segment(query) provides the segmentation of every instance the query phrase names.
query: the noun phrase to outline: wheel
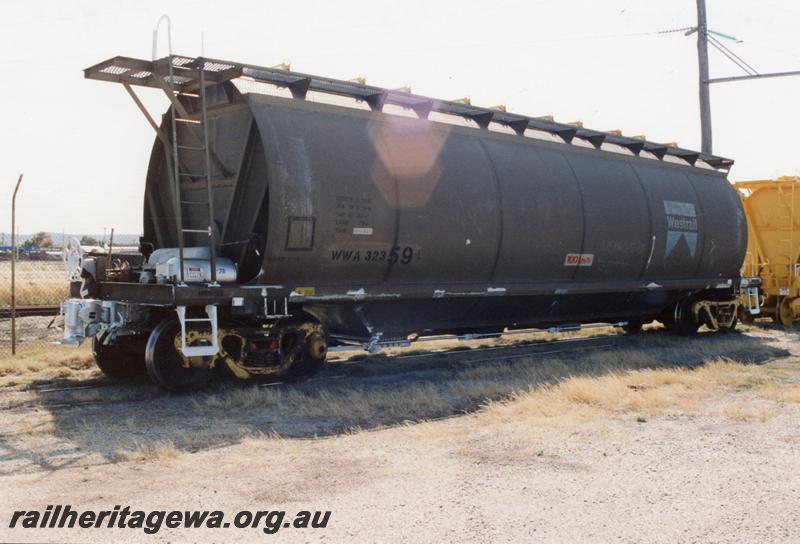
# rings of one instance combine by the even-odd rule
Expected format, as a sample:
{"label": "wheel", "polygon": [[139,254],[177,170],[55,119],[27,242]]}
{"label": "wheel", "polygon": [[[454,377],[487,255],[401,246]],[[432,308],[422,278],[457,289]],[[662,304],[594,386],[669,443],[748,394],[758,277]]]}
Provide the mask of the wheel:
{"label": "wheel", "polygon": [[686,298],[679,302],[675,307],[673,315],[673,319],[670,328],[673,333],[682,336],[692,336],[697,334],[700,324],[694,321],[691,309],[692,299]]}
{"label": "wheel", "polygon": [[773,323],[777,324],[781,324],[780,313],[780,307],[781,297],[767,297],[765,301],[764,308],[766,310],[762,315],[771,319]]}
{"label": "wheel", "polygon": [[[151,333],[146,346],[145,359],[147,373],[156,384],[163,389],[172,392],[186,392],[199,389],[207,385],[216,375],[216,369],[212,364],[214,357],[185,357],[180,350],[180,341],[181,333],[180,322],[176,316],[171,316],[160,322]],[[209,340],[199,338],[188,342],[189,345],[201,345]]]}
{"label": "wheel", "polygon": [[745,324],[751,324],[755,322],[755,316],[749,312],[746,308],[740,307],[738,315],[738,320]]}
{"label": "wheel", "polygon": [[281,356],[284,362],[278,375],[288,381],[297,381],[309,378],[323,367],[326,359],[327,351],[327,342],[324,334],[318,325],[311,325],[305,330],[301,328],[295,331],[285,333],[281,339]]}
{"label": "wheel", "polygon": [[783,296],[777,302],[775,312],[775,322],[784,326],[791,326],[794,321],[794,317],[791,306],[792,304],[792,299],[787,296]]}
{"label": "wheel", "polygon": [[92,337],[92,354],[97,365],[103,373],[110,378],[119,380],[136,378],[146,375],[145,362],[145,341],[143,337],[138,335],[130,336],[117,336],[112,344],[103,345],[108,333],[104,333],[100,338]]}

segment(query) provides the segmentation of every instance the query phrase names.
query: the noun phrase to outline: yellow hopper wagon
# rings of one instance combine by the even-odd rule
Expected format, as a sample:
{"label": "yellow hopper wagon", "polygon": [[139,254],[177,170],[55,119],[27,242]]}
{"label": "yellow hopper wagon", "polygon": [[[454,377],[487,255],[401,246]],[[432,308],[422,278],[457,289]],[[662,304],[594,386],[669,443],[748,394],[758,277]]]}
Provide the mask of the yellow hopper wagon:
{"label": "yellow hopper wagon", "polygon": [[[800,317],[800,176],[786,176],[773,180],[746,181],[734,183],[741,197],[748,222],[748,246],[743,267],[743,276],[761,278],[762,283],[757,303],[761,304],[761,316],[772,317],[775,322],[788,326]],[[753,305],[752,294],[743,289],[744,306]]]}

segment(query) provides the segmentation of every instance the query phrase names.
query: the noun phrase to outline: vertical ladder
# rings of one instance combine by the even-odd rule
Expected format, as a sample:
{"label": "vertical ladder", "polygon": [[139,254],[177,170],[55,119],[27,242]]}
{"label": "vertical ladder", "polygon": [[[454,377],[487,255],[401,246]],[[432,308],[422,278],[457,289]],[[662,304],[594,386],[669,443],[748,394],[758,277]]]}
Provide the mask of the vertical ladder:
{"label": "vertical ladder", "polygon": [[[179,250],[180,284],[185,286],[185,260],[184,256],[185,242],[184,234],[206,234],[210,258],[211,278],[210,286],[217,286],[216,241],[213,225],[214,216],[212,182],[211,155],[209,140],[205,82],[205,61],[199,58],[194,61],[190,70],[195,71],[199,85],[198,96],[175,90],[174,56],[170,56],[168,66],[168,90],[172,104],[171,113],[172,147],[175,214]],[[204,206],[206,213],[207,223],[202,229],[198,226],[186,227],[183,220],[183,205],[192,206]],[[190,201],[183,197],[182,180],[191,181],[205,178],[205,200],[197,201]],[[200,152],[204,154],[203,163],[204,167],[202,172],[192,172],[184,171],[181,153]],[[189,116],[185,109],[180,106],[179,96],[192,96],[198,100],[201,112],[200,120]],[[179,139],[179,132],[192,134],[201,145],[188,145]],[[185,132],[178,130],[178,123],[187,125]],[[181,75],[190,73],[182,69]]]}

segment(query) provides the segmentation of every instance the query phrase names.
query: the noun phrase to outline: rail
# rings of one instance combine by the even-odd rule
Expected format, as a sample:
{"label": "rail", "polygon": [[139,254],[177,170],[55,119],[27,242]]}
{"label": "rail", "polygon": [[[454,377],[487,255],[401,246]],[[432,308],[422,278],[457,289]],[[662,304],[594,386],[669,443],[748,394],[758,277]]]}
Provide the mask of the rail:
{"label": "rail", "polygon": [[47,316],[54,316],[60,312],[60,306],[17,306],[12,312],[12,308],[6,307],[0,308],[0,318],[6,319],[11,317],[13,313],[16,317]]}

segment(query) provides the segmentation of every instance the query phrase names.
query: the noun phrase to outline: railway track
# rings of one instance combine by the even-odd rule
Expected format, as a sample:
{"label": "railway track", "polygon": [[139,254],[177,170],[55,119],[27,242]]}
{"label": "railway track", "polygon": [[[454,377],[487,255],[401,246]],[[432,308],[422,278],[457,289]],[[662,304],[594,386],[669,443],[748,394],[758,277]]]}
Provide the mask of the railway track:
{"label": "railway track", "polygon": [[[566,339],[516,345],[479,347],[467,349],[441,350],[420,353],[331,362],[317,377],[296,383],[279,380],[256,383],[257,387],[300,388],[312,388],[329,381],[347,379],[357,380],[389,378],[399,375],[445,368],[452,369],[497,362],[508,362],[531,356],[544,356],[593,350],[617,349],[633,339],[622,336],[599,336],[590,338]],[[127,383],[115,382],[72,385],[62,387],[45,385],[15,390],[15,394],[34,393],[38,398],[24,400],[19,403],[4,405],[4,411],[21,411],[42,408],[49,410],[63,410],[126,403],[136,403],[148,401],[165,396],[150,385],[140,382]],[[139,389],[140,396],[120,398],[82,400],[65,398],[71,393],[98,390],[122,389],[127,393],[137,393],[132,388]],[[437,361],[430,362],[431,357]]]}
{"label": "railway track", "polygon": [[[56,316],[60,311],[60,306],[40,306],[17,306],[15,310],[16,317],[48,316]],[[11,308],[7,307],[0,308],[0,318],[6,319],[11,317]]]}

